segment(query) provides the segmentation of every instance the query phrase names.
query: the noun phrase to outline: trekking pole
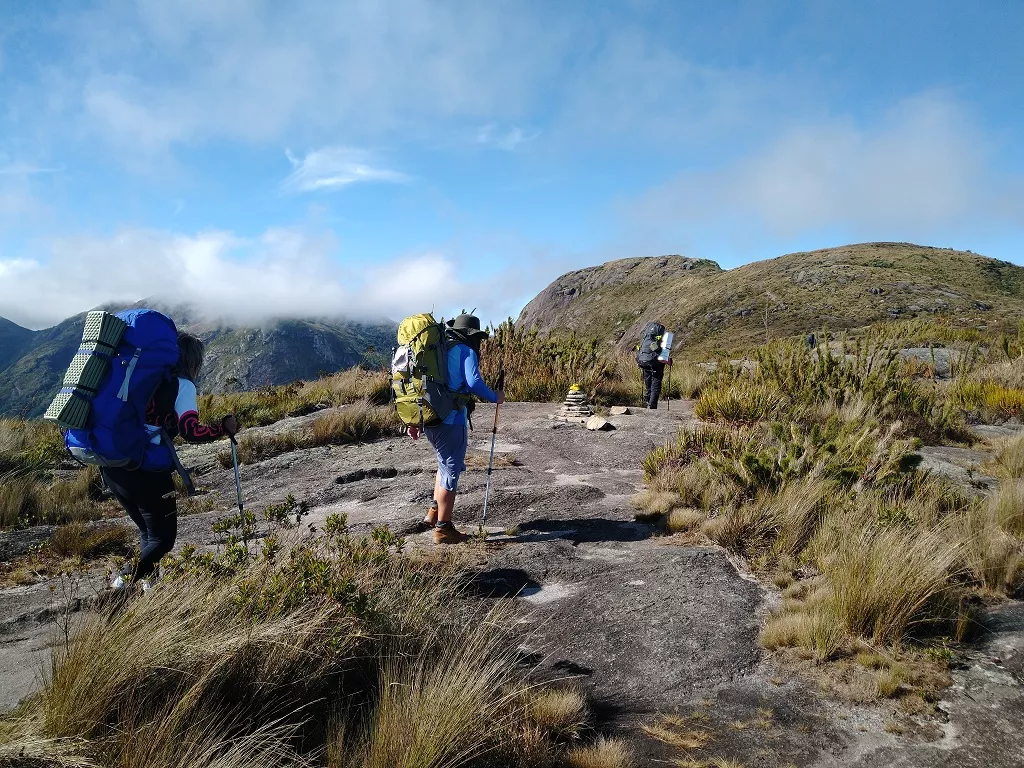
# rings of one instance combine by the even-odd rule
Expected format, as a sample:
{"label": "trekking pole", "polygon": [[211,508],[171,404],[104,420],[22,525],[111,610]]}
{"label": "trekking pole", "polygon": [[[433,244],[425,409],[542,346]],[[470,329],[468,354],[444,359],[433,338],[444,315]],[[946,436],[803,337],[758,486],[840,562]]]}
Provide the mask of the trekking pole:
{"label": "trekking pole", "polygon": [[[484,523],[486,522],[490,491],[497,430],[500,407],[500,403],[496,404],[494,420],[492,431],[492,436],[487,474],[485,497],[481,520],[479,524],[480,531],[483,532]],[[502,368],[499,373],[497,384],[498,391],[503,393],[505,385],[505,370]]]}
{"label": "trekking pole", "polygon": [[671,411],[671,393],[672,371],[673,366],[669,363],[669,385],[666,394],[667,395],[666,399],[667,411]]}
{"label": "trekking pole", "polygon": [[244,514],[243,509],[242,491],[241,489],[239,467],[236,448],[237,444],[235,437],[231,434],[230,440],[236,490],[236,499],[240,515]]}

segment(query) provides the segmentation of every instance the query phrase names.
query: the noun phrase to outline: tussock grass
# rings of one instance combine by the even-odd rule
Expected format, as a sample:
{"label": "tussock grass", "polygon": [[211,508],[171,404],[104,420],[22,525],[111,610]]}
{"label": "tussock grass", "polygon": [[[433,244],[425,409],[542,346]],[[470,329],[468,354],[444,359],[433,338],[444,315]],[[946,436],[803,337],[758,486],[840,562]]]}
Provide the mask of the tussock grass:
{"label": "tussock grass", "polygon": [[636,764],[633,754],[626,744],[621,741],[600,736],[593,745],[572,749],[567,756],[567,765],[573,768],[633,768]]}
{"label": "tussock grass", "polygon": [[688,532],[697,528],[706,520],[706,514],[703,510],[694,508],[685,508],[679,507],[671,510],[666,520],[666,529],[671,533],[681,533]]}
{"label": "tussock grass", "polygon": [[[291,451],[326,445],[342,445],[370,441],[386,436],[400,434],[403,426],[392,406],[375,406],[364,400],[318,417],[305,429],[296,429],[272,433],[244,433],[238,438],[237,453],[239,462],[243,464],[254,464]],[[232,467],[230,450],[223,450],[217,453],[218,462],[225,468]]]}
{"label": "tussock grass", "polygon": [[62,434],[54,423],[40,420],[0,419],[0,476],[14,472],[30,472],[53,468],[60,464],[66,456]]}
{"label": "tussock grass", "polygon": [[676,493],[668,491],[659,491],[648,489],[641,492],[630,499],[630,504],[642,514],[637,514],[637,518],[653,519],[667,514],[680,503],[680,496]]}
{"label": "tussock grass", "polygon": [[318,410],[364,401],[379,405],[388,404],[390,397],[390,376],[389,372],[357,367],[310,382],[299,382],[247,392],[204,395],[200,397],[200,412],[214,421],[233,412],[243,426],[266,426],[289,416],[301,416]]}
{"label": "tussock grass", "polygon": [[831,554],[823,551],[819,542],[817,559],[831,580],[832,606],[836,615],[851,634],[870,637],[876,642],[899,642],[912,626],[956,617],[945,615],[948,600],[955,591],[955,579],[961,567],[962,546],[947,530],[913,531],[896,528],[880,528],[864,531],[859,535],[850,535],[849,531],[832,531],[826,538]]}
{"label": "tussock grass", "polygon": [[310,427],[307,439],[308,444],[315,446],[328,444],[339,445],[369,441],[385,436],[400,434],[402,424],[394,409],[389,407],[375,407],[366,399],[343,409],[317,418]]}
{"label": "tussock grass", "polygon": [[49,548],[56,555],[66,558],[79,558],[87,560],[111,554],[126,554],[131,550],[133,537],[128,529],[119,525],[91,526],[81,522],[76,522],[57,528],[49,542]]}
{"label": "tussock grass", "polygon": [[55,649],[42,689],[0,733],[0,755],[27,754],[40,766],[159,766],[241,768],[325,765],[335,768],[376,768],[564,764],[566,745],[582,727],[587,705],[577,692],[532,687],[525,678],[511,630],[515,625],[509,604],[503,602],[486,614],[462,599],[462,570],[452,563],[402,557],[402,541],[381,528],[367,538],[351,537],[343,517],[331,516],[319,537],[296,544],[287,557],[277,557],[278,547],[264,547],[261,555],[239,542],[219,557],[187,547],[165,564],[163,580],[143,597],[120,599],[85,617]]}
{"label": "tussock grass", "polygon": [[0,477],[0,528],[6,528],[45,524],[56,525],[78,521],[96,520],[102,517],[102,507],[97,503],[100,493],[100,480],[98,471],[94,466],[71,473],[69,477],[50,480],[35,474],[9,473]]}
{"label": "tussock grass", "polygon": [[962,558],[972,577],[986,590],[1004,596],[1012,596],[1024,583],[1024,542],[1007,530],[1007,523],[1015,523],[1014,517],[1008,520],[1001,518],[1001,511],[1005,506],[997,496],[986,504],[979,504],[971,508],[953,523],[962,542]]}
{"label": "tussock grass", "polygon": [[1003,441],[999,446],[994,459],[996,473],[1003,477],[1017,479],[1024,478],[1024,436],[1019,436]]}
{"label": "tussock grass", "polygon": [[575,688],[553,688],[529,693],[526,715],[530,723],[542,731],[561,739],[577,737],[588,724],[590,719],[589,707],[585,697]]}
{"label": "tussock grass", "polygon": [[751,423],[765,421],[776,417],[783,405],[783,398],[771,388],[761,385],[738,382],[722,388],[707,388],[703,390],[694,407],[694,412],[697,417],[706,421],[723,421],[735,424]]}

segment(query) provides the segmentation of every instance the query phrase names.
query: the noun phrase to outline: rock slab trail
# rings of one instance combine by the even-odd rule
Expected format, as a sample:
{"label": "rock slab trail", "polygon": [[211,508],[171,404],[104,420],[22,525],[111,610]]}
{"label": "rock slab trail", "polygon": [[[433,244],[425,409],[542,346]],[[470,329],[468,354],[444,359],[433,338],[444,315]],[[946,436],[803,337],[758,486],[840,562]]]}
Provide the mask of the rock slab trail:
{"label": "rock slab trail", "polygon": [[[763,653],[756,641],[771,596],[717,547],[684,546],[635,519],[628,499],[642,488],[641,460],[651,449],[670,440],[681,426],[693,422],[692,409],[684,401],[668,411],[633,410],[607,419],[615,429],[589,432],[582,425],[553,419],[557,405],[510,403],[502,407],[488,515],[488,543],[466,543],[482,563],[473,585],[483,600],[514,596],[520,608],[523,656],[547,678],[569,680],[585,689],[595,703],[601,728],[632,743],[641,765],[669,764],[681,758],[729,757],[746,766],[921,766],[985,765],[991,768],[1024,765],[1024,691],[1021,687],[1024,631],[1019,603],[992,617],[992,632],[954,675],[955,683],[939,706],[949,715],[934,737],[901,736],[885,731],[887,714],[882,708],[856,707],[824,697],[815,686]],[[332,513],[345,513],[356,532],[383,524],[405,533],[423,516],[432,495],[434,458],[427,441],[394,437],[369,444],[296,450],[241,469],[246,505],[258,511],[291,495],[310,504],[307,521],[318,527]],[[0,591],[0,671],[5,708],[30,691],[44,657],[45,585]],[[217,541],[209,526],[231,509],[234,499],[233,475],[216,460],[224,445],[186,447],[181,456],[204,491],[191,509],[205,510],[180,518],[179,544],[212,545]],[[456,525],[474,532],[483,506],[493,407],[479,406],[455,513]],[[712,736],[702,751],[685,751],[643,730],[667,715],[685,715]],[[312,413],[259,429],[269,433],[300,428],[318,416]],[[409,534],[410,547],[432,547],[428,534]]]}

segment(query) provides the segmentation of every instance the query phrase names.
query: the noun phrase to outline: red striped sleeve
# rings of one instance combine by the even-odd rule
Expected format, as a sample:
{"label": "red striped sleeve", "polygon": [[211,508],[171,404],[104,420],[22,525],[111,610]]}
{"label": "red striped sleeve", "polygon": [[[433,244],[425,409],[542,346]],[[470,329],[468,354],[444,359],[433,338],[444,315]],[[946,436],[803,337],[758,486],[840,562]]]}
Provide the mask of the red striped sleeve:
{"label": "red striped sleeve", "polygon": [[198,413],[190,410],[180,415],[178,422],[178,431],[184,440],[190,443],[207,443],[222,437],[225,433],[222,425],[208,425],[200,423]]}

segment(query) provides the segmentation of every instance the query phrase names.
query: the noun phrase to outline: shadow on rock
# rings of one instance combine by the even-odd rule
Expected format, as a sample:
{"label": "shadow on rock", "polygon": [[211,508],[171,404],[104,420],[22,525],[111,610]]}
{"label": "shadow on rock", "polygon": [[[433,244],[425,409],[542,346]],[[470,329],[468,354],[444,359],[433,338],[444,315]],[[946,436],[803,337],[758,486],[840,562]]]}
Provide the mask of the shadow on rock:
{"label": "shadow on rock", "polygon": [[520,534],[515,537],[518,542],[548,540],[558,538],[569,540],[576,543],[617,542],[636,542],[650,538],[656,531],[655,526],[640,522],[612,520],[603,518],[554,520],[544,519],[524,524],[519,528]]}

